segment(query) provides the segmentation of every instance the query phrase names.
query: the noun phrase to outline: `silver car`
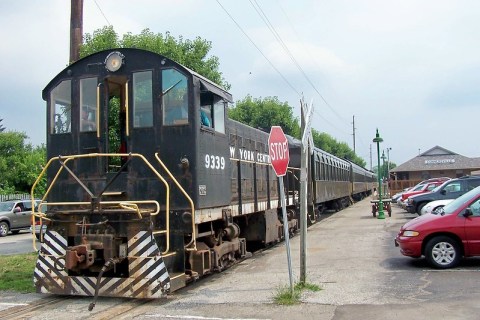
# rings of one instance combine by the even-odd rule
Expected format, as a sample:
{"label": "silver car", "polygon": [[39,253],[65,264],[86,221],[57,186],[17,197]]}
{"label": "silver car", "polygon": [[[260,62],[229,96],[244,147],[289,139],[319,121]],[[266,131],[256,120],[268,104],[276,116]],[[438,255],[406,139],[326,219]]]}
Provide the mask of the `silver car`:
{"label": "silver car", "polygon": [[[32,200],[11,200],[9,201],[0,202],[0,237],[6,236],[10,231],[14,234],[18,233],[21,230],[28,230],[31,224]],[[35,205],[38,205],[39,201],[35,200]]]}

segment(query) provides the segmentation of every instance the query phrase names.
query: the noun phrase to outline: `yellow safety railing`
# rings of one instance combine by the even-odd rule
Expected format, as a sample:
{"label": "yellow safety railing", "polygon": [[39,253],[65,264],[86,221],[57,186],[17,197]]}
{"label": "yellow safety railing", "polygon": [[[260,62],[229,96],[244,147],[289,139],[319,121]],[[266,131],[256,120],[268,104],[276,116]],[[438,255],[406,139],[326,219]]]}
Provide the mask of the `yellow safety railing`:
{"label": "yellow safety railing", "polygon": [[[69,206],[88,205],[92,203],[88,202],[47,202],[45,200],[57,181],[59,176],[64,169],[68,171],[73,177],[77,179],[75,175],[66,165],[68,162],[83,158],[108,157],[133,157],[140,158],[164,184],[166,189],[165,216],[165,230],[154,230],[153,234],[166,234],[166,247],[162,254],[168,253],[170,249],[170,238],[169,234],[170,230],[169,208],[170,190],[168,183],[162,176],[150,163],[143,155],[135,153],[110,154],[102,153],[93,153],[88,154],[53,157],[49,160],[34,183],[31,190],[32,206],[32,236],[34,249],[38,251],[36,245],[35,228],[36,218],[39,218],[42,226],[43,219],[49,220],[42,211],[43,206]],[[43,197],[36,213],[34,201],[34,192],[39,182],[50,166],[55,161],[63,162],[59,168]],[[160,205],[157,201],[149,200],[143,201],[100,201],[99,204],[104,205],[114,206],[135,212],[139,218],[142,218],[142,212],[138,205],[153,204],[156,206],[156,210],[152,212],[150,211],[143,211],[145,213],[149,212],[151,216],[157,215],[160,211]],[[92,197],[93,195],[81,181],[77,181]],[[43,236],[41,230],[40,231],[41,238]]]}
{"label": "yellow safety railing", "polygon": [[191,207],[192,215],[192,239],[187,245],[186,244],[187,250],[189,246],[193,244],[193,248],[190,249],[192,250],[197,251],[196,244],[196,237],[195,216],[195,210],[193,201],[189,195],[175,178],[170,171],[161,160],[158,155],[158,153],[154,153],[157,160],[172,180],[180,190],[189,202]]}

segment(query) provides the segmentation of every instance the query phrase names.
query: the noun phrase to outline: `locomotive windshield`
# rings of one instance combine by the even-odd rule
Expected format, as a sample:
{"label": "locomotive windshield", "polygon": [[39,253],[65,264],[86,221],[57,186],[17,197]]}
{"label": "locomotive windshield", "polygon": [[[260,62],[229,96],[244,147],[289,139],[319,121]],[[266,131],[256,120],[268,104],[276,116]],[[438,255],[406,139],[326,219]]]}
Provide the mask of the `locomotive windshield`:
{"label": "locomotive windshield", "polygon": [[187,77],[174,69],[162,70],[162,94],[163,116],[163,121],[164,125],[179,125],[188,124],[188,94]]}
{"label": "locomotive windshield", "polygon": [[52,115],[51,124],[51,133],[58,134],[71,132],[71,108],[72,104],[71,97],[71,80],[65,80],[60,83],[56,88],[52,90],[51,95],[51,117]]}

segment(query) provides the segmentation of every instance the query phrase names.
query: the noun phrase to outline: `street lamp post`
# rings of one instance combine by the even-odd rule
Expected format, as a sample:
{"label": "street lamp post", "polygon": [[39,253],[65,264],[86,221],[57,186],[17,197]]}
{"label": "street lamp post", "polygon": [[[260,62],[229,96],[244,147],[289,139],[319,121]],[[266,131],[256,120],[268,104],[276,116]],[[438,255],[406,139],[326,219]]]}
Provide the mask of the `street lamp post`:
{"label": "street lamp post", "polygon": [[385,177],[385,160],[386,158],[385,153],[386,152],[382,151],[382,157],[381,155],[382,163],[382,173],[381,177],[382,182],[384,181]]}
{"label": "street lamp post", "polygon": [[387,179],[389,182],[390,178],[390,172],[389,174],[390,166],[389,155],[389,151],[393,149],[390,147],[389,147],[385,150],[387,150],[387,175],[388,173]]}
{"label": "street lamp post", "polygon": [[380,136],[377,127],[376,132],[376,136],[373,140],[373,142],[377,144],[377,157],[378,169],[377,171],[378,189],[379,200],[378,205],[378,219],[385,219],[384,210],[383,212],[382,191],[381,177],[380,168],[380,142],[383,142],[383,140]]}

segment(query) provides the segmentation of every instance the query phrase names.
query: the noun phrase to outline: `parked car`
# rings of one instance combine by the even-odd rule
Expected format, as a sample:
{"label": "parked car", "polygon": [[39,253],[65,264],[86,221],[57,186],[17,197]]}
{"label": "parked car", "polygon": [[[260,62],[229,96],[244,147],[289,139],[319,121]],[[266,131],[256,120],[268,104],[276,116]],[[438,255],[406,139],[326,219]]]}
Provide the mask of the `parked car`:
{"label": "parked car", "polygon": [[[423,186],[428,183],[435,182],[443,182],[452,179],[448,177],[438,177],[436,178],[432,178],[425,180],[422,181],[412,187],[407,188],[400,192],[396,194],[392,197],[392,201],[397,203],[402,207],[402,199],[401,197],[405,192],[409,191],[418,190]],[[405,200],[403,200],[404,202],[406,199],[405,197]]]}
{"label": "parked car", "polygon": [[454,267],[459,263],[461,257],[480,256],[480,186],[464,194],[443,207],[441,213],[436,215],[432,214],[423,215],[408,222],[401,228],[395,239],[395,245],[400,247],[400,250],[403,255],[417,258],[424,256],[428,262],[432,267],[442,269]]}
{"label": "parked car", "polygon": [[469,191],[480,185],[480,176],[467,176],[459,178],[448,180],[433,190],[431,192],[412,196],[408,198],[406,209],[408,212],[413,213],[421,214],[421,210],[427,203],[435,200],[450,199],[455,199]]}
{"label": "parked car", "polygon": [[[8,236],[7,235],[10,231],[14,234],[18,233],[21,230],[28,230],[31,224],[32,200],[11,200],[9,201],[0,202],[0,237]],[[35,200],[35,205],[38,205],[39,201]]]}
{"label": "parked car", "polygon": [[411,196],[418,194],[430,192],[438,186],[442,184],[444,182],[438,181],[436,182],[431,182],[420,185],[420,188],[415,189],[417,190],[413,190],[406,192],[405,191],[402,195],[402,201],[404,201]]}
{"label": "parked car", "polygon": [[433,213],[434,214],[436,214],[438,209],[442,208],[447,204],[453,201],[455,199],[446,199],[442,200],[438,200],[432,201],[428,203],[421,209],[421,215]]}
{"label": "parked car", "polygon": [[391,197],[393,203],[397,203],[398,200],[402,198],[401,197],[403,193],[408,191],[411,190],[411,187],[407,188],[406,188],[399,192],[395,194]]}
{"label": "parked car", "polygon": [[[400,197],[397,201],[398,205],[404,209],[406,209],[406,198]],[[408,191],[408,192],[412,192],[420,190],[422,187],[423,189],[424,184],[417,184]],[[403,196],[403,193],[402,194]]]}

